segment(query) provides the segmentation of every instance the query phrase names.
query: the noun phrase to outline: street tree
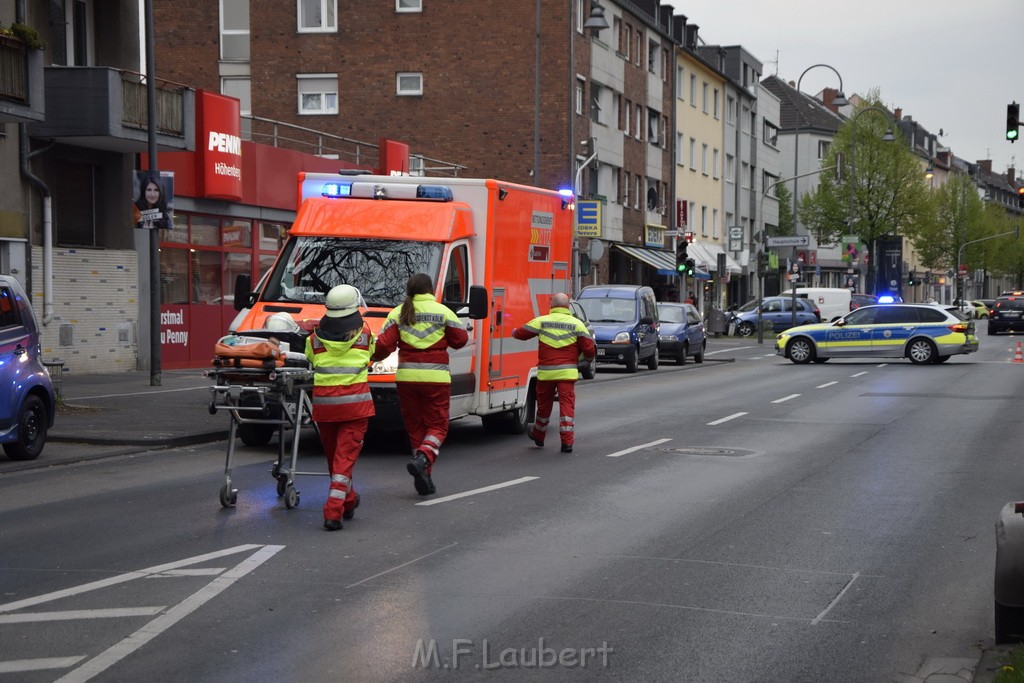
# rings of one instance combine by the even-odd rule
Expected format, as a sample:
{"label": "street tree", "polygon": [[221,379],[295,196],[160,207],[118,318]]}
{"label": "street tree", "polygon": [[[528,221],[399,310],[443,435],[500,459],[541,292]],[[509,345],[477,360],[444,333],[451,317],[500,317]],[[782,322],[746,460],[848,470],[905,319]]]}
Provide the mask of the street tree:
{"label": "street tree", "polygon": [[[922,223],[931,221],[932,209],[921,162],[910,150],[897,129],[893,130],[896,140],[883,140],[893,123],[874,95],[858,107],[837,132],[822,163],[823,169],[818,187],[800,198],[800,218],[816,236],[820,244],[835,244],[845,235],[856,235],[875,252],[874,246],[877,239],[914,234]],[[839,179],[834,169],[841,153],[843,168]],[[873,282],[874,262],[869,262],[869,282]]]}
{"label": "street tree", "polygon": [[792,193],[785,182],[779,182],[775,188],[775,192],[778,202],[778,219],[777,234],[781,236],[789,236],[794,234],[793,216],[792,209]]}

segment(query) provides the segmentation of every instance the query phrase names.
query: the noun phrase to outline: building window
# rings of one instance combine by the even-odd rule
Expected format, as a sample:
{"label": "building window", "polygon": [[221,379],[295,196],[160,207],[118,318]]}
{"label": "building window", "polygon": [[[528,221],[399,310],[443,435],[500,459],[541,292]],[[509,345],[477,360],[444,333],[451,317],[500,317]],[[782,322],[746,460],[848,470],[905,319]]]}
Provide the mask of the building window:
{"label": "building window", "polygon": [[648,109],[648,129],[647,133],[649,143],[657,145],[660,141],[661,116],[660,113],[651,109]]}
{"label": "building window", "polygon": [[298,74],[297,79],[298,95],[298,114],[303,115],[338,114],[338,79],[337,74]]}
{"label": "building window", "polygon": [[635,190],[633,200],[633,209],[640,209],[640,201],[642,193],[642,188],[643,178],[638,174],[634,176],[635,184]]}
{"label": "building window", "polygon": [[706,115],[709,111],[709,86],[707,82],[702,83],[702,110]]}
{"label": "building window", "polygon": [[697,107],[697,80],[696,75],[691,74],[690,79],[690,101],[691,107]]}
{"label": "building window", "polygon": [[650,73],[657,73],[659,65],[658,60],[660,48],[657,42],[653,40],[649,42],[648,49],[648,69]]}
{"label": "building window", "polygon": [[58,245],[69,246],[107,247],[103,213],[103,166],[63,159],[55,165],[55,187],[60,189],[60,201],[53,202],[54,210],[55,239]]}
{"label": "building window", "polygon": [[779,177],[764,171],[762,178],[763,186],[765,195],[777,199],[776,186]]}
{"label": "building window", "polygon": [[683,66],[678,66],[676,72],[676,90],[677,98],[681,100],[685,100],[685,70]]}
{"label": "building window", "polygon": [[725,174],[727,181],[732,182],[735,174],[735,159],[733,155],[727,153],[726,158],[726,163]]}
{"label": "building window", "polygon": [[719,170],[720,154],[717,148],[713,150],[712,168],[713,178],[719,178]]}
{"label": "building window", "polygon": [[403,13],[422,12],[423,8],[423,0],[396,0],[395,11],[398,13]]}
{"label": "building window", "polygon": [[583,0],[574,0],[575,4],[575,23],[576,31],[582,34],[584,31],[586,4]]}
{"label": "building window", "polygon": [[583,115],[584,111],[584,103],[585,81],[583,78],[577,77],[576,87],[575,110],[576,115]]}
{"label": "building window", "polygon": [[590,105],[590,118],[595,123],[601,124],[605,123],[601,105],[600,102],[603,90],[601,85],[591,82]]}
{"label": "building window", "polygon": [[707,230],[708,222],[708,207],[705,205],[701,205],[701,234],[706,237],[708,234]]}
{"label": "building window", "polygon": [[621,203],[622,191],[623,191],[622,182],[622,169],[619,167],[613,167],[612,172],[612,179],[614,190],[614,195],[611,200],[612,203]]}
{"label": "building window", "polygon": [[712,238],[716,239],[719,238],[719,210],[716,208],[712,208]]}
{"label": "building window", "polygon": [[689,143],[689,164],[691,170],[696,170],[696,148],[697,143],[696,139],[691,137]]}
{"label": "building window", "polygon": [[709,149],[707,144],[702,144],[701,170],[704,175],[709,175],[709,157],[708,153]]}
{"label": "building window", "polygon": [[715,119],[719,119],[720,115],[720,94],[717,88],[713,92],[713,115]]}
{"label": "building window", "polygon": [[396,76],[396,94],[400,96],[415,96],[423,94],[423,80],[422,73],[416,72],[399,72]]}
{"label": "building window", "polygon": [[625,171],[624,176],[624,181],[622,185],[621,198],[621,202],[624,207],[628,208],[630,199],[630,190],[632,179],[631,173]]}
{"label": "building window", "polygon": [[779,129],[773,124],[765,120],[763,123],[763,141],[773,147],[777,147]]}
{"label": "building window", "polygon": [[221,0],[220,9],[220,20],[221,24],[220,35],[220,52],[222,61],[242,62],[250,60],[250,48],[248,0]]}
{"label": "building window", "polygon": [[636,105],[635,120],[635,136],[637,140],[643,140],[643,109],[642,105],[638,104]]}
{"label": "building window", "polygon": [[623,131],[626,136],[630,136],[631,132],[631,118],[632,104],[629,100],[625,100],[624,109],[624,122]]}
{"label": "building window", "polygon": [[820,160],[826,158],[830,147],[830,141],[824,140],[819,140],[817,148],[817,158]]}
{"label": "building window", "polygon": [[337,0],[298,0],[298,32],[337,32]]}
{"label": "building window", "polygon": [[642,67],[643,39],[643,31],[639,29],[636,31],[635,54],[635,62],[638,67]]}
{"label": "building window", "polygon": [[727,110],[726,114],[728,122],[734,124],[736,117],[736,100],[732,97],[727,97]]}

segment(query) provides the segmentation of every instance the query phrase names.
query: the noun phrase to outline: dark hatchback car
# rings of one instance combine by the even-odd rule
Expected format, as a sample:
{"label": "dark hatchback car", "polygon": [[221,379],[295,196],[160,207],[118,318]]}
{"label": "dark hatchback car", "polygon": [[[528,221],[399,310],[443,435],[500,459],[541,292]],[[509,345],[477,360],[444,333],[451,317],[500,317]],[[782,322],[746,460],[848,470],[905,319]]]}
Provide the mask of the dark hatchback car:
{"label": "dark hatchback car", "polygon": [[688,356],[692,356],[696,363],[703,363],[706,347],[706,336],[704,323],[697,308],[693,304],[668,302],[657,302],[660,327],[658,347],[661,360],[672,359],[679,364],[684,364]]}
{"label": "dark hatchback car", "polygon": [[0,441],[7,456],[14,460],[33,460],[40,455],[45,444],[47,432],[54,422],[56,399],[50,376],[42,362],[39,330],[26,294],[19,281],[13,277],[0,275]]}
{"label": "dark hatchback car", "polygon": [[1024,295],[1014,294],[1006,296],[1000,296],[990,307],[990,315],[987,325],[987,335],[994,335],[1000,332],[1009,331],[1024,331]]}
{"label": "dark hatchback car", "polygon": [[[764,298],[761,310],[761,317],[765,332],[773,334],[792,327],[794,298],[788,296],[773,296]],[[728,323],[729,328],[734,328],[736,336],[747,337],[756,334],[758,319],[758,300],[754,299],[733,311]],[[807,299],[797,297],[795,301],[797,305],[796,318],[796,326],[821,322],[820,313],[814,303]]]}
{"label": "dark hatchback car", "polygon": [[869,294],[853,293],[851,296],[850,310],[854,310],[862,306],[870,305],[874,305],[878,302],[876,296]]}

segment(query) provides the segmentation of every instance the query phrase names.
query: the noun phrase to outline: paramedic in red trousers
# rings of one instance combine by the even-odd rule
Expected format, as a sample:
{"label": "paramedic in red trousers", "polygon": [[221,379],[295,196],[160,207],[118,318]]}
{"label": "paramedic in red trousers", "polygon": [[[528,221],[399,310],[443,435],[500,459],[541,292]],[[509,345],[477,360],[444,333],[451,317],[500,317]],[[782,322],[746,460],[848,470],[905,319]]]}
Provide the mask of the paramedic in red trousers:
{"label": "paramedic in red trousers", "polygon": [[361,296],[357,289],[349,285],[338,285],[329,291],[326,298],[326,314],[306,340],[305,353],[314,371],[314,384],[312,396],[312,417],[317,426],[323,446],[331,479],[328,498],[324,508],[324,528],[332,532],[342,528],[342,520],[352,519],[361,499],[353,486],[353,467],[360,453],[370,417],[376,413],[367,381],[369,360],[374,350],[374,338],[359,312]]}
{"label": "paramedic in red trousers", "polygon": [[596,352],[593,339],[583,323],[569,311],[569,298],[564,292],[552,295],[550,312],[531,320],[521,327],[513,330],[512,336],[523,341],[538,336],[537,411],[534,427],[529,435],[537,446],[543,446],[556,391],[559,403],[559,434],[562,453],[572,453],[574,440],[575,386],[578,376],[578,359],[581,354],[588,359],[594,358]]}
{"label": "paramedic in red trousers", "polygon": [[379,333],[373,361],[383,360],[398,348],[398,362],[395,377],[400,410],[413,450],[413,456],[406,469],[414,477],[414,487],[418,494],[425,496],[437,492],[432,477],[432,469],[448,431],[451,387],[448,348],[460,349],[469,341],[466,328],[449,308],[435,301],[433,283],[429,275],[417,272],[408,279],[404,302],[390,312]]}

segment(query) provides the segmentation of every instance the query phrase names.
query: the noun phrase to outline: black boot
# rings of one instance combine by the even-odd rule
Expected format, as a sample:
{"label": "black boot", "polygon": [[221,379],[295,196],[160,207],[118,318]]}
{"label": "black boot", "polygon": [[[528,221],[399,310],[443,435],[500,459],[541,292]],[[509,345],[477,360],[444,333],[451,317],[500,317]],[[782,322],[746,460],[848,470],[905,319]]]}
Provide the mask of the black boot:
{"label": "black boot", "polygon": [[570,444],[562,444],[561,447],[561,452],[564,453],[572,453],[573,451],[573,446]]}
{"label": "black boot", "polygon": [[324,520],[324,528],[329,531],[334,531],[341,530],[343,527],[341,520]]}
{"label": "black boot", "polygon": [[356,494],[355,500],[351,507],[344,512],[341,519],[348,521],[354,518],[355,509],[359,507],[360,501],[360,496]]}
{"label": "black boot", "polygon": [[427,468],[429,463],[425,455],[421,452],[418,452],[407,465],[407,471],[414,477],[414,486],[416,491],[419,495],[424,496],[434,493],[435,489],[429,475],[427,473]]}

